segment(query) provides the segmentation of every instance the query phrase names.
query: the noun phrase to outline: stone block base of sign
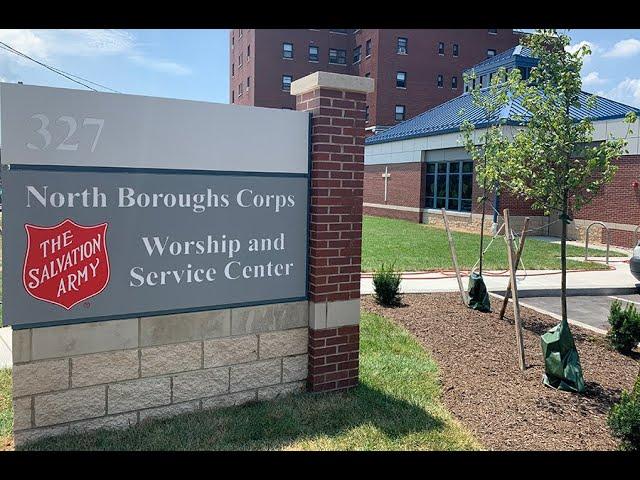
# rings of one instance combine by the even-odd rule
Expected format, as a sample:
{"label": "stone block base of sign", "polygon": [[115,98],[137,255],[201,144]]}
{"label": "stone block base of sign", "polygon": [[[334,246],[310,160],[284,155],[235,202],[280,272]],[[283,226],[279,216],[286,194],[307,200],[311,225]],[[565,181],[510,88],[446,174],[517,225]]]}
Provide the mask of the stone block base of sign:
{"label": "stone block base of sign", "polygon": [[16,445],[49,436],[95,430],[126,428],[152,418],[160,418],[203,409],[217,408],[270,399],[305,390],[308,366],[309,312],[307,301],[230,309],[19,330],[13,331],[14,435]]}

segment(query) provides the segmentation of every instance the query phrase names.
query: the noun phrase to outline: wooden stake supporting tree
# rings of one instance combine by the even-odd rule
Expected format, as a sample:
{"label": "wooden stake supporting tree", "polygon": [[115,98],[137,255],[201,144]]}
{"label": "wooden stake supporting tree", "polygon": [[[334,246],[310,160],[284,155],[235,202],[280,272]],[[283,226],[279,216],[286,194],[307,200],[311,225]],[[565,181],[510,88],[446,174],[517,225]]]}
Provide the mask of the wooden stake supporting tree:
{"label": "wooden stake supporting tree", "polygon": [[[516,255],[515,262],[515,271],[517,272],[518,265],[519,265],[525,242],[526,234],[530,218],[526,216],[521,234],[520,241]],[[499,316],[500,319],[503,319],[507,307],[511,292],[511,279],[508,284]]]}
{"label": "wooden stake supporting tree", "polygon": [[459,268],[455,248],[449,226],[448,219],[446,213],[446,211],[443,207],[442,213],[449,244],[451,252],[452,260],[455,271],[458,284],[463,303],[468,306],[467,292],[464,289]]}
{"label": "wooden stake supporting tree", "polygon": [[516,342],[518,350],[518,360],[521,371],[524,371],[526,365],[525,360],[524,348],[518,296],[515,273],[516,265],[514,262],[515,256],[513,249],[512,237],[510,225],[509,209],[504,209],[505,233],[505,238],[507,245],[507,251],[509,264],[510,282],[514,307],[514,320],[516,332]]}

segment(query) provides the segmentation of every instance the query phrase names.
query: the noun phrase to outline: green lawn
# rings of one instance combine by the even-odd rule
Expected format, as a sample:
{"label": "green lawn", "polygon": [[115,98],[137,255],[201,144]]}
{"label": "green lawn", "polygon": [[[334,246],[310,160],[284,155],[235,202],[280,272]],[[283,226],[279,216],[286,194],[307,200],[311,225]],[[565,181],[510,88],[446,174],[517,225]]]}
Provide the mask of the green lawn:
{"label": "green lawn", "polygon": [[11,435],[12,430],[13,414],[11,399],[11,386],[12,384],[11,369],[0,369],[0,449],[6,442],[6,438]]}
{"label": "green lawn", "polygon": [[44,440],[30,445],[27,449],[42,450],[72,449],[79,450],[441,450],[480,449],[480,445],[465,428],[452,418],[440,402],[441,388],[438,378],[438,368],[434,361],[404,329],[379,316],[363,314],[361,326],[361,384],[350,392],[321,394],[299,394],[275,401],[187,414],[170,419],[149,421],[125,431],[107,431]]}
{"label": "green lawn", "polygon": [[[372,271],[379,268],[383,262],[387,264],[394,263],[396,269],[404,271],[438,270],[440,269],[453,270],[450,251],[446,233],[444,229],[408,221],[369,216],[365,216],[363,224],[362,271]],[[537,240],[527,239],[522,257],[526,269],[560,269],[560,245]],[[458,260],[461,269],[470,269],[478,259],[480,235],[471,233],[452,232]],[[503,238],[497,238],[486,252],[484,259],[484,269],[508,269],[506,246]],[[591,270],[606,269],[605,265],[599,263],[568,260],[568,269],[587,269]],[[584,248],[568,246],[568,256],[584,256]],[[603,256],[603,252],[590,249],[590,255],[597,254]],[[612,251],[611,256],[626,256]],[[486,239],[485,248],[491,239],[490,234]]]}

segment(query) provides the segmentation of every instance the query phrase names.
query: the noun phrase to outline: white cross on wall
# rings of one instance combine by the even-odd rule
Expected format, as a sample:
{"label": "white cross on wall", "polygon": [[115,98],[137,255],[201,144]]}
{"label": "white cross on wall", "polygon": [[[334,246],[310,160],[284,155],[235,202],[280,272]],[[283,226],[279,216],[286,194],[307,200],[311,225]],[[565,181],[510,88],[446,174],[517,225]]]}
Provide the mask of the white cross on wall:
{"label": "white cross on wall", "polygon": [[388,179],[390,178],[390,174],[388,172],[388,168],[389,167],[385,166],[385,171],[382,175],[382,176],[384,179],[384,199],[385,203],[387,201],[388,183]]}

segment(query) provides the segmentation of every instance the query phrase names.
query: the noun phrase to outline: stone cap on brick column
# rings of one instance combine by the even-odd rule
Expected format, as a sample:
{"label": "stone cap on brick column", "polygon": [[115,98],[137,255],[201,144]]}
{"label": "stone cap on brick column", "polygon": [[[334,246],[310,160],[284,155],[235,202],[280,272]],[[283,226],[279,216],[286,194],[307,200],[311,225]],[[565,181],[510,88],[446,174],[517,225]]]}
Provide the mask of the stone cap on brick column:
{"label": "stone cap on brick column", "polygon": [[374,81],[372,78],[327,72],[322,71],[318,71],[294,81],[291,83],[290,92],[293,95],[301,95],[312,91],[319,88],[325,88],[344,91],[363,93],[371,93],[374,89]]}

